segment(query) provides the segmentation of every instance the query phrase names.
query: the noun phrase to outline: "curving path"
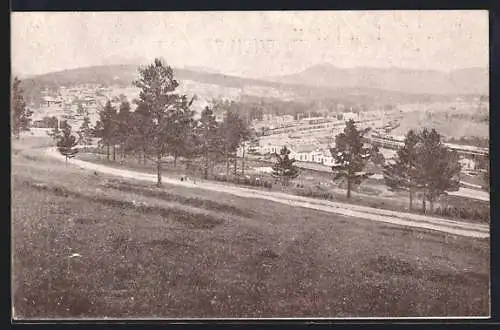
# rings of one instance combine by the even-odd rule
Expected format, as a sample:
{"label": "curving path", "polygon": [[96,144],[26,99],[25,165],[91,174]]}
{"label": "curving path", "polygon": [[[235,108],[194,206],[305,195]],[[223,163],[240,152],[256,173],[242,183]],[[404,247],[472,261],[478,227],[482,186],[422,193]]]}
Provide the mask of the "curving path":
{"label": "curving path", "polygon": [[[489,225],[479,224],[450,220],[434,217],[380,209],[357,205],[321,200],[277,192],[255,190],[236,186],[228,186],[206,181],[194,183],[163,177],[163,182],[167,184],[227,193],[240,197],[262,199],[297,207],[308,208],[342,215],[398,225],[442,232],[455,235],[478,238],[489,238]],[[156,175],[133,171],[120,169],[75,159],[70,159],[69,163],[85,169],[136,180],[151,182],[156,182]],[[54,148],[50,148],[45,151],[47,155],[64,161],[64,157]]]}

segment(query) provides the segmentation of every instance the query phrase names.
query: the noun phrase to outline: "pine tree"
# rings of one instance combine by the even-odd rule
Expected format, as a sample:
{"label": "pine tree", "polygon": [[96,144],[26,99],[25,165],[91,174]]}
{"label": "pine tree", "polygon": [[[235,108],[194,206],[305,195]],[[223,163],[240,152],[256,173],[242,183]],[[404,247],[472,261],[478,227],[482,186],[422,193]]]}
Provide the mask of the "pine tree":
{"label": "pine tree", "polygon": [[120,107],[117,116],[117,124],[116,141],[120,144],[121,156],[123,160],[125,158],[126,150],[129,142],[131,138],[130,133],[131,135],[131,110],[130,103],[126,99],[126,97],[121,95],[120,97],[121,101]]}
{"label": "pine tree", "polygon": [[419,136],[412,130],[410,130],[405,137],[404,145],[397,150],[394,162],[386,164],[384,167],[384,177],[386,185],[393,191],[400,190],[408,190],[409,194],[409,209],[412,210],[413,200],[414,194],[418,188],[417,179],[416,164],[418,160],[418,150]]}
{"label": "pine tree", "polygon": [[149,134],[149,123],[150,117],[149,110],[146,104],[138,100],[133,100],[137,105],[136,111],[131,112],[129,119],[129,126],[130,130],[129,134],[129,138],[127,142],[127,148],[134,151],[138,153],[139,157],[139,163],[146,164],[146,156],[148,148]]}
{"label": "pine tree", "polygon": [[172,68],[164,63],[159,59],[155,59],[153,63],[147,66],[138,68],[140,78],[134,81],[134,85],[140,89],[138,103],[143,105],[146,110],[145,115],[145,134],[143,138],[148,142],[144,144],[147,148],[147,152],[155,156],[154,160],[157,168],[157,185],[161,187],[162,158],[169,153],[169,147],[172,143],[172,133],[174,130],[172,124],[177,125],[179,116],[179,112],[185,111],[185,103],[186,97],[175,93],[179,83],[174,78],[174,74]]}
{"label": "pine tree", "polygon": [[245,162],[246,158],[245,158],[247,150],[251,152],[255,152],[255,146],[258,145],[258,141],[257,132],[253,129],[249,128],[249,126],[247,126],[246,136],[243,140],[242,147],[242,167],[241,174],[244,175],[245,173]]}
{"label": "pine tree", "polygon": [[21,132],[30,130],[31,117],[33,113],[31,110],[26,107],[26,105],[23,94],[23,90],[20,85],[22,81],[15,77],[12,85],[11,104],[12,119],[11,124],[11,131],[16,139],[20,139]]}
{"label": "pine tree", "polygon": [[84,146],[88,146],[92,144],[92,130],[90,126],[90,122],[89,117],[85,116],[81,125],[77,133],[78,133],[79,137],[79,144],[83,145]]}
{"label": "pine tree", "polygon": [[384,156],[380,151],[378,147],[374,145],[372,148],[372,152],[373,152],[371,159],[371,162],[375,165],[384,165],[385,161],[385,157]]}
{"label": "pine tree", "polygon": [[59,123],[59,119],[58,121],[57,117],[54,116],[50,118],[49,128],[53,128],[58,127]]}
{"label": "pine tree", "polygon": [[[100,138],[99,144],[106,147],[106,151],[107,159],[110,160],[110,149],[112,145],[116,144],[118,127],[117,114],[116,109],[112,105],[110,101],[108,101],[103,109],[100,111],[99,116],[100,117],[94,129],[95,135],[96,137]],[[115,160],[115,158],[112,159]]]}
{"label": "pine tree", "polygon": [[57,123],[52,129],[51,131],[47,132],[47,133],[52,140],[58,140],[61,133],[60,129],[59,128],[59,123]]}
{"label": "pine tree", "polygon": [[347,182],[347,198],[351,198],[351,191],[354,184],[360,184],[362,180],[374,174],[362,172],[373,153],[372,148],[365,147],[363,140],[364,136],[370,129],[358,130],[353,119],[347,121],[343,132],[337,135],[335,141],[335,147],[330,150],[336,164],[331,167],[335,175],[333,180],[345,179]]}
{"label": "pine tree", "polygon": [[71,126],[65,122],[62,128],[62,133],[59,137],[59,141],[57,143],[58,151],[65,157],[66,165],[67,167],[68,159],[72,158],[78,153],[78,149],[74,147],[76,147],[78,143],[76,137],[72,133]]}
{"label": "pine tree", "polygon": [[277,160],[276,164],[272,167],[273,173],[272,171],[272,176],[280,180],[283,186],[288,186],[290,180],[295,179],[299,175],[298,168],[293,165],[296,159],[292,159],[288,156],[290,155],[290,150],[284,145],[279,154],[275,153]]}
{"label": "pine tree", "polygon": [[441,195],[449,191],[458,191],[460,184],[460,178],[461,166],[459,162],[459,154],[451,150],[443,144],[441,135],[434,129],[423,129],[419,136],[420,142],[418,146],[418,160],[416,163],[416,181],[423,193],[422,208],[424,213],[426,210],[426,201],[430,201],[430,209],[432,212],[434,201]]}
{"label": "pine tree", "polygon": [[234,162],[235,155],[237,148],[237,136],[236,127],[238,118],[236,114],[226,108],[226,113],[223,121],[220,125],[219,133],[222,135],[220,137],[223,143],[222,147],[222,154],[226,163],[226,174],[229,175],[231,162],[233,160]]}
{"label": "pine tree", "polygon": [[223,153],[227,167],[227,174],[229,174],[231,160],[234,165],[234,175],[236,175],[237,169],[237,149],[250,137],[250,131],[247,124],[242,117],[240,117],[232,108],[231,110],[231,103],[227,108],[224,120],[221,124],[220,127],[221,138],[223,142]]}
{"label": "pine tree", "polygon": [[190,158],[193,153],[193,136],[195,124],[194,116],[195,112],[190,109],[195,97],[188,101],[187,97],[184,95],[180,97],[178,105],[172,112],[168,119],[169,132],[167,139],[168,140],[167,147],[167,154],[168,154],[174,157],[174,168],[177,164],[177,159],[180,157]]}
{"label": "pine tree", "polygon": [[417,181],[423,189],[423,197],[422,208],[425,213],[425,201],[428,200],[430,205],[430,210],[432,213],[434,201],[441,195],[449,191],[457,191],[460,187],[460,177],[461,167],[459,161],[460,158],[456,152],[451,150],[443,144],[441,135],[434,129],[423,129],[420,135],[419,160],[417,163],[418,176]]}
{"label": "pine tree", "polygon": [[201,113],[201,117],[196,128],[196,133],[198,142],[199,154],[203,157],[204,178],[208,179],[208,172],[211,162],[215,161],[221,153],[221,145],[222,145],[220,137],[219,127],[212,109],[207,106]]}
{"label": "pine tree", "polygon": [[197,134],[196,130],[198,126],[198,121],[194,119],[190,121],[189,125],[186,129],[187,132],[183,139],[182,157],[187,161],[187,165],[186,169],[189,170],[193,159],[200,155],[200,149],[199,147],[201,143]]}

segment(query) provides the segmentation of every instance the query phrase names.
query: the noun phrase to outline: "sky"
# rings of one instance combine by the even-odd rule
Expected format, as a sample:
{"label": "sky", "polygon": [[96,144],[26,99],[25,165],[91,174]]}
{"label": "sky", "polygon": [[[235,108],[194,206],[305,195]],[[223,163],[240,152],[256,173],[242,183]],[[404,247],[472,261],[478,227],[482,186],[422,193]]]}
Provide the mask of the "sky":
{"label": "sky", "polygon": [[488,11],[483,11],[278,11],[274,12],[32,12],[12,12],[11,41],[12,70],[15,74],[32,75],[80,67],[107,64],[144,63],[161,56],[172,67],[201,67],[228,74],[250,77],[265,77],[299,72],[313,65],[327,63],[340,67],[395,67],[446,71],[472,67],[488,67],[489,58]]}

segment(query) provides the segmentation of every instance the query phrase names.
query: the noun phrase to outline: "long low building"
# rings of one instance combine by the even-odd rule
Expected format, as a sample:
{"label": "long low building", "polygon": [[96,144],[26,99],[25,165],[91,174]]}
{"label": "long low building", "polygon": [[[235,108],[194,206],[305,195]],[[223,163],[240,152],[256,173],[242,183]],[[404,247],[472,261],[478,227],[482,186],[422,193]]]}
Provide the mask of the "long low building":
{"label": "long low building", "polygon": [[278,139],[272,143],[262,144],[255,148],[258,153],[263,154],[270,154],[279,153],[281,149],[285,146],[290,150],[290,157],[301,162],[309,162],[328,165],[333,165],[333,158],[331,155],[329,150],[312,139],[306,142],[297,143],[290,139]]}
{"label": "long low building", "polygon": [[[398,136],[382,135],[374,134],[371,138],[372,143],[378,144],[386,148],[396,148],[400,147],[404,145],[404,136]],[[453,144],[449,143],[443,143],[448,147],[453,150],[457,151],[459,154],[467,156],[467,155],[476,156],[489,156],[489,149],[474,146]]]}

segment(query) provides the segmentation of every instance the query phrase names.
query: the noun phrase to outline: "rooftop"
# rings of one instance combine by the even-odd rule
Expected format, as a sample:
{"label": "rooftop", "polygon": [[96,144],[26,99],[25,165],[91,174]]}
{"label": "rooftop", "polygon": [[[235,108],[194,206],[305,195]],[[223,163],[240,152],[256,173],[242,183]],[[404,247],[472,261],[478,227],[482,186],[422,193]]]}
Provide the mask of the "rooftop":
{"label": "rooftop", "polygon": [[49,96],[44,96],[43,99],[44,101],[49,102],[53,102],[60,101],[60,99]]}
{"label": "rooftop", "polygon": [[317,145],[313,144],[301,144],[293,146],[290,149],[297,153],[308,153],[316,151],[319,149]]}

